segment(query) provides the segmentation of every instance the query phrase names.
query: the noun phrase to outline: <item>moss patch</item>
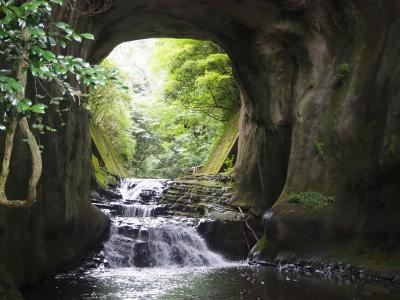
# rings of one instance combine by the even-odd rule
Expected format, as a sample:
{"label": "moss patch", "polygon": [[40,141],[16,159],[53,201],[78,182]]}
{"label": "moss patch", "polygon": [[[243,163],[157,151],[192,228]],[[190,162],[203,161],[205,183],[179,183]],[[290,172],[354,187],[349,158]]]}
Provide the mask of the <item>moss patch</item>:
{"label": "moss patch", "polygon": [[110,174],[116,176],[123,177],[127,177],[127,174],[122,164],[122,162],[115,150],[113,146],[108,140],[104,133],[97,127],[90,123],[90,131],[93,144],[95,148],[92,157],[92,165],[95,173],[96,179],[99,184],[103,186],[113,182],[109,182],[112,177]]}
{"label": "moss patch", "polygon": [[109,184],[113,183],[112,182],[109,178],[108,174],[102,169],[96,156],[92,154],[92,158],[91,158],[93,170],[97,184],[104,188]]}
{"label": "moss patch", "polygon": [[251,204],[255,201],[248,200],[241,198],[239,199],[233,199],[235,200],[230,203],[230,204],[235,207],[245,207],[247,208],[251,206]]}
{"label": "moss patch", "polygon": [[335,198],[334,197],[326,196],[320,193],[316,192],[303,192],[301,193],[289,195],[288,202],[292,203],[296,203],[313,208],[320,208],[325,207],[329,205],[334,202],[335,202]]}
{"label": "moss patch", "polygon": [[400,268],[400,253],[396,253],[384,252],[380,250],[373,250],[359,241],[356,240],[343,247],[341,247],[325,258],[327,262],[335,261],[335,262],[339,261],[343,263],[353,265],[351,266],[356,266],[380,270],[385,269]]}
{"label": "moss patch", "polygon": [[261,253],[265,251],[266,250],[268,245],[268,241],[266,236],[265,233],[262,237],[257,243],[254,248],[255,251]]}
{"label": "moss patch", "polygon": [[326,161],[327,157],[326,151],[326,147],[325,144],[319,141],[316,141],[314,144],[315,149],[319,155],[321,159],[321,160]]}
{"label": "moss patch", "polygon": [[216,174],[221,171],[222,168],[232,149],[233,148],[238,137],[238,126],[240,115],[239,111],[233,115],[231,119],[227,123],[225,129],[220,139],[216,145],[211,152],[204,166],[201,171],[201,173],[208,174]]}

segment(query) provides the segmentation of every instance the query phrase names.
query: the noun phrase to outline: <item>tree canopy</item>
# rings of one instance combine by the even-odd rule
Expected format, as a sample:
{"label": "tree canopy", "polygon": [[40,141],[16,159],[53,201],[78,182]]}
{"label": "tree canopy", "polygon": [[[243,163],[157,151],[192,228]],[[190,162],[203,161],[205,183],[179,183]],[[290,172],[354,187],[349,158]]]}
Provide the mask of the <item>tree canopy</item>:
{"label": "tree canopy", "polygon": [[163,39],[157,45],[155,50],[154,61],[155,69],[164,69],[167,73],[165,86],[163,96],[163,100],[169,103],[178,103],[183,106],[186,110],[199,113],[217,120],[223,121],[227,121],[230,115],[238,109],[239,105],[239,94],[238,89],[233,77],[231,64],[228,55],[222,52],[217,46],[210,42],[194,40],[180,39]]}
{"label": "tree canopy", "polygon": [[224,124],[239,107],[239,93],[232,75],[232,70],[229,57],[216,46],[210,42],[204,41],[181,39],[162,39],[156,45],[151,61],[155,71],[165,76],[165,81],[160,95],[151,95],[152,99],[148,99],[139,103],[135,110],[136,129],[134,133],[137,144],[134,162],[134,167],[138,176],[169,177],[175,177],[183,175],[192,166],[197,166],[204,163],[213,145],[221,135]]}
{"label": "tree canopy", "polygon": [[[129,87],[129,91],[121,91],[110,81],[104,86],[91,91],[88,106],[91,113],[93,122],[103,130],[125,163],[125,167],[132,177],[156,177],[172,178],[184,175],[193,166],[202,165],[222,133],[225,122],[239,109],[239,93],[233,77],[229,57],[215,45],[206,41],[191,40],[161,39],[149,46],[147,42],[140,42],[122,45],[118,57],[112,56],[101,64],[106,68],[115,68],[118,62],[127,73],[121,76]],[[127,62],[135,59],[137,63]],[[152,55],[148,55],[148,51],[152,51]],[[143,60],[147,54],[149,59]]]}

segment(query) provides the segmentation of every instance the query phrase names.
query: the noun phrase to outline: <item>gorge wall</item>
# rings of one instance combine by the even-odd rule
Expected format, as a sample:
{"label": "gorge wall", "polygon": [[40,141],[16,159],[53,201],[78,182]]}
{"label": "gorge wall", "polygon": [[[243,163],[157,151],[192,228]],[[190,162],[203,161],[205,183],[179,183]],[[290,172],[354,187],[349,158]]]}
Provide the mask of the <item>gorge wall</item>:
{"label": "gorge wall", "polygon": [[[302,257],[318,259],[329,257],[335,261],[346,257],[353,263],[363,264],[370,260],[384,264],[395,254],[400,245],[400,188],[398,184],[400,177],[400,131],[399,70],[398,53],[400,45],[396,41],[400,28],[400,4],[395,1],[340,1],[292,0],[270,1],[233,0],[229,1],[193,1],[189,4],[185,1],[116,1],[110,11],[97,17],[93,25],[96,41],[88,50],[88,57],[97,62],[120,42],[149,37],[192,37],[212,40],[217,43],[230,55],[242,98],[241,116],[239,134],[239,151],[235,177],[237,193],[234,204],[251,207],[253,212],[264,216],[266,235],[258,250],[259,257],[288,259]],[[314,192],[323,197],[332,197],[336,200],[326,207],[318,209],[287,201],[291,195],[304,192]]]}
{"label": "gorge wall", "polygon": [[[387,262],[394,258],[400,247],[400,136],[399,65],[400,2],[392,0],[373,1],[369,0],[204,0],[195,1],[175,0],[114,0],[110,9],[93,17],[82,16],[87,1],[77,1],[78,9],[62,10],[54,17],[67,20],[79,30],[93,32],[96,37],[95,42],[69,47],[70,52],[98,63],[120,42],[151,37],[188,37],[211,40],[217,43],[230,55],[242,98],[238,158],[236,168],[236,204],[250,207],[255,214],[264,215],[265,235],[257,250],[258,259],[306,257],[311,260],[329,256],[335,262],[349,256],[356,263],[365,263],[362,258]],[[90,205],[90,141],[87,112],[76,104],[69,104],[70,110],[61,121],[57,114],[49,114],[48,121],[59,133],[39,137],[44,147],[44,171],[39,190],[39,202],[31,209],[20,211],[0,210],[0,260],[14,282],[19,285],[55,270],[79,257],[102,233],[106,225],[106,219]],[[25,145],[21,143],[14,151],[13,174],[8,186],[10,195],[19,196],[29,173]],[[336,198],[329,206],[318,209],[287,201],[290,195],[310,191]],[[371,258],[367,251],[378,253]]]}

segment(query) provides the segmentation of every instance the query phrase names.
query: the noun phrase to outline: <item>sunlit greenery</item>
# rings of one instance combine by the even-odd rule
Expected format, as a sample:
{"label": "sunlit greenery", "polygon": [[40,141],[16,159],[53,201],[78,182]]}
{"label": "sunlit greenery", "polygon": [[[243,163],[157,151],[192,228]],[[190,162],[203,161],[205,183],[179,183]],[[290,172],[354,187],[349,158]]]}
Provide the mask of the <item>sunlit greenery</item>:
{"label": "sunlit greenery", "polygon": [[[129,163],[133,158],[135,147],[135,141],[132,134],[133,123],[132,108],[132,97],[129,91],[122,89],[113,81],[108,81],[107,84],[91,91],[88,104],[88,108],[91,113],[91,119],[94,125],[100,127],[124,162],[127,167],[129,167]],[[107,70],[114,70],[118,67],[107,60],[106,60],[101,65]],[[119,71],[119,77],[127,83],[127,75]]]}
{"label": "sunlit greenery", "polygon": [[211,147],[218,137],[222,126],[221,122],[209,119],[205,122],[207,118],[197,113],[189,112],[177,104],[169,104],[158,101],[141,102],[138,107],[136,107],[134,116],[136,124],[134,134],[137,143],[133,165],[136,176],[145,177],[174,177],[182,175],[191,167],[202,164],[207,157]]}
{"label": "sunlit greenery", "polygon": [[239,107],[239,94],[232,75],[232,70],[228,56],[212,43],[203,41],[189,40],[163,39],[157,43],[152,60],[153,67],[160,73],[166,72],[166,79],[160,98],[143,102],[136,108],[137,120],[140,115],[141,124],[147,119],[147,124],[136,131],[137,147],[135,157],[136,174],[140,176],[155,177],[174,177],[183,175],[193,166],[203,165],[212,147],[221,135],[224,123]]}
{"label": "sunlit greenery", "polygon": [[[126,167],[130,172],[130,176],[141,177],[160,177],[171,178],[184,175],[193,166],[203,165],[212,147],[220,137],[225,123],[239,107],[239,94],[233,78],[229,57],[216,46],[210,42],[191,40],[161,39],[155,44],[153,53],[148,62],[151,67],[153,78],[141,78],[136,81],[126,75],[125,80],[130,87],[130,92],[120,91],[112,82],[92,92],[89,103],[93,121],[97,126],[101,127],[125,162]],[[115,68],[114,64],[106,60],[102,65],[107,68]],[[128,70],[134,74],[146,74],[148,70]],[[154,90],[151,86],[157,80],[161,81],[160,88]],[[127,50],[130,59],[139,59],[132,54],[138,52]]]}
{"label": "sunlit greenery", "polygon": [[155,65],[157,69],[167,69],[167,78],[165,87],[163,100],[169,103],[178,103],[188,110],[195,112],[223,121],[227,121],[230,115],[238,108],[239,102],[239,94],[232,75],[232,69],[228,55],[224,53],[215,45],[209,42],[203,42],[195,40],[184,40],[164,39],[159,42],[156,48],[155,55]]}

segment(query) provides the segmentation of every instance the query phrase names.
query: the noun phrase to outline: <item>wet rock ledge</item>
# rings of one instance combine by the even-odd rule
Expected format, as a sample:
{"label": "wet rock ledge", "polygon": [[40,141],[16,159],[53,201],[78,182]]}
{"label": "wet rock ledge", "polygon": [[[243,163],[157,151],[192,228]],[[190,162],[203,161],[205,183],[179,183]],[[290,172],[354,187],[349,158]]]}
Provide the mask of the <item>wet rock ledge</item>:
{"label": "wet rock ledge", "polygon": [[[214,251],[218,252],[231,259],[245,259],[256,241],[253,231],[255,232],[256,236],[260,237],[262,233],[261,223],[259,218],[250,213],[246,208],[242,208],[243,214],[239,211],[238,207],[234,207],[229,204],[233,196],[233,178],[228,175],[202,175],[183,177],[170,182],[164,192],[160,200],[164,214],[179,215],[201,219],[197,229],[205,239],[209,247]],[[247,221],[248,226],[246,225],[245,218]]]}
{"label": "wet rock ledge", "polygon": [[[202,175],[200,176],[189,176],[165,182],[165,188],[160,198],[156,199],[158,204],[152,213],[156,217],[179,216],[200,219],[197,230],[206,241],[210,249],[223,255],[229,259],[236,260],[246,259],[251,249],[257,242],[255,235],[260,238],[262,234],[261,220],[243,206],[240,213],[239,207],[234,207],[229,204],[233,196],[233,178],[225,175]],[[107,211],[113,215],[123,214],[124,206],[120,201],[122,197],[116,186],[104,190],[99,190],[92,192],[93,203],[99,208]],[[151,190],[143,190],[140,196],[144,204],[154,197]]]}

